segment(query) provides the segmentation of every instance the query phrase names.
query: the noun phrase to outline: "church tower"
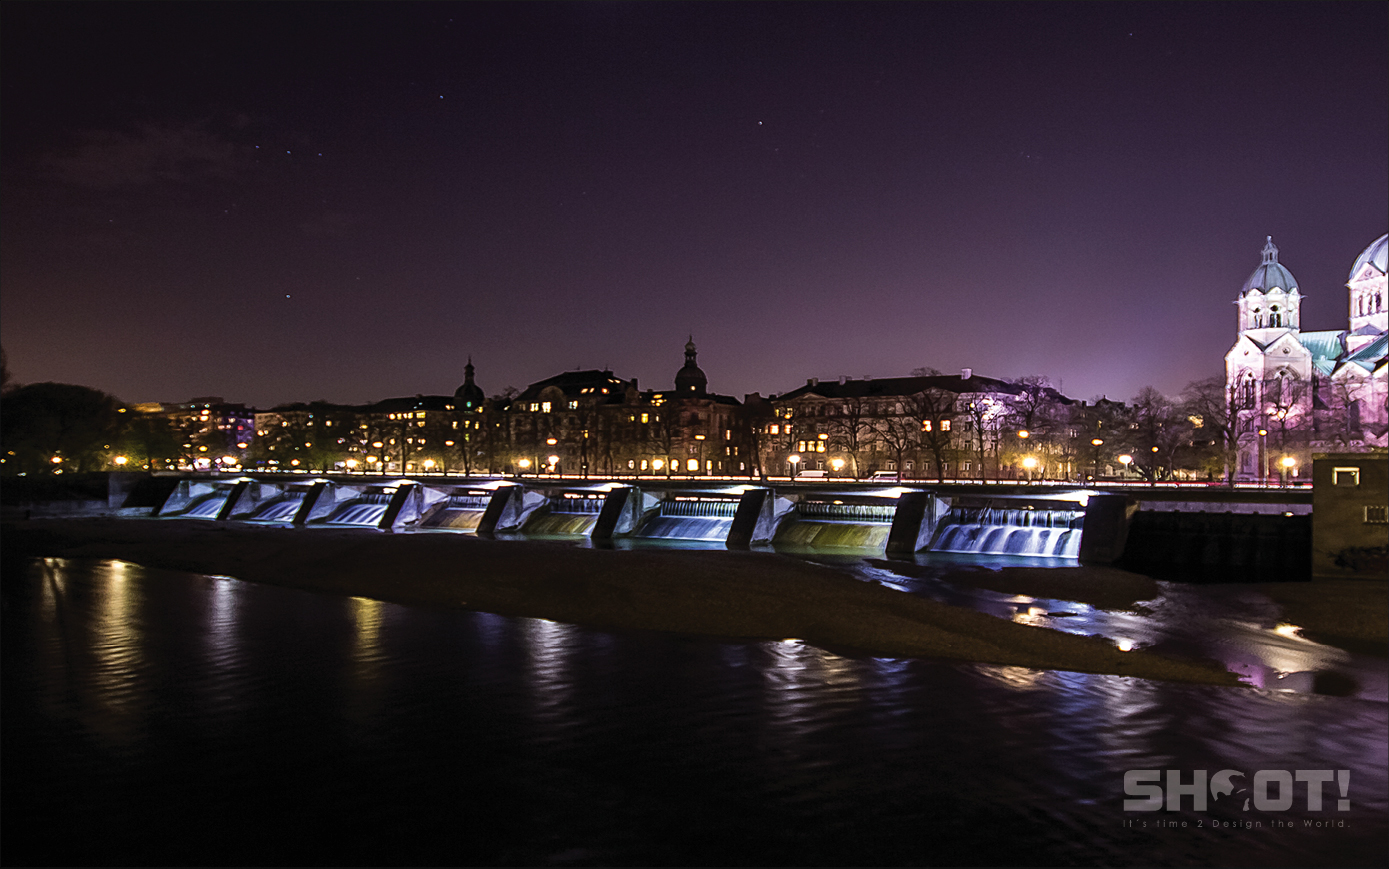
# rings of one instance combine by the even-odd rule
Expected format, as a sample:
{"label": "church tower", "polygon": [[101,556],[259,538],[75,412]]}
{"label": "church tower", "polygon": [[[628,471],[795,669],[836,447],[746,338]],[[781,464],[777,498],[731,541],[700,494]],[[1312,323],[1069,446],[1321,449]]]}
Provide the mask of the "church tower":
{"label": "church tower", "polygon": [[698,366],[696,360],[697,352],[696,347],[691,336],[685,347],[685,363],[675,376],[675,389],[677,397],[704,396],[707,390],[707,378],[705,374]]}
{"label": "church tower", "polygon": [[475,412],[482,410],[485,402],[485,396],[482,390],[474,383],[474,367],[469,356],[465,369],[465,379],[463,384],[459,386],[455,392],[455,398],[461,405],[461,410]]}
{"label": "church tower", "polygon": [[1386,268],[1389,264],[1386,249],[1389,236],[1381,235],[1362,252],[1352,267],[1347,284],[1350,305],[1347,350],[1354,352],[1375,341],[1389,330],[1389,302],[1386,298]]}
{"label": "church tower", "polygon": [[1260,343],[1267,344],[1281,331],[1290,329],[1295,332],[1300,329],[1300,294],[1296,280],[1287,268],[1278,262],[1278,249],[1269,235],[1262,251],[1262,261],[1246,281],[1236,302],[1239,312],[1239,329],[1241,333],[1257,331],[1252,337]]}

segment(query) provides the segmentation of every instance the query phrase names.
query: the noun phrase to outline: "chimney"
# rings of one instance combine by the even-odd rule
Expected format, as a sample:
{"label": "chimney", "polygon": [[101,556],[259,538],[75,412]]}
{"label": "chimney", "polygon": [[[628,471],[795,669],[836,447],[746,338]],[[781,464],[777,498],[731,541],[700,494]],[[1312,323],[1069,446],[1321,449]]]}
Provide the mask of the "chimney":
{"label": "chimney", "polygon": [[972,376],[972,368],[961,368],[961,380],[969,380]]}
{"label": "chimney", "polygon": [[817,378],[807,378],[807,386],[813,387],[818,385],[819,379]]}
{"label": "chimney", "polygon": [[845,375],[841,375],[838,379],[839,385],[844,385],[849,378]]}

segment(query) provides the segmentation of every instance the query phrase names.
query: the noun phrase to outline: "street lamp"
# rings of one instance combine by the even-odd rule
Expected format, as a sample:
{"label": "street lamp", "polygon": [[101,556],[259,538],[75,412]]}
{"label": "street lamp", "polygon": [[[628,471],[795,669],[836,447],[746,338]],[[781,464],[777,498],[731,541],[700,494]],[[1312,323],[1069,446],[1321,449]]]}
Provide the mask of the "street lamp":
{"label": "street lamp", "polygon": [[1133,457],[1127,454],[1123,454],[1118,457],[1119,462],[1123,465],[1125,476],[1130,469],[1130,466],[1133,461]]}
{"label": "street lamp", "polygon": [[349,458],[345,463],[349,473],[354,473],[358,464],[357,460]]}
{"label": "street lamp", "polygon": [[128,458],[124,456],[117,456],[112,460],[116,465],[122,467],[127,464]]}
{"label": "street lamp", "polygon": [[432,472],[433,468],[435,467],[436,463],[433,459],[427,459],[423,462],[423,466],[427,472]]}
{"label": "street lamp", "polygon": [[802,458],[797,454],[793,454],[787,457],[790,464],[791,472],[790,478],[794,481],[798,468],[798,464]]}
{"label": "street lamp", "polygon": [[704,453],[704,442],[707,437],[703,434],[697,434],[693,436],[699,443],[699,464],[701,473],[707,473],[707,469],[705,468]]}
{"label": "street lamp", "polygon": [[1095,437],[1091,442],[1094,447],[1094,462],[1092,479],[1098,479],[1099,474],[1098,471],[1100,452],[1099,448],[1104,442],[1103,438]]}
{"label": "street lamp", "polygon": [[1260,485],[1267,486],[1269,470],[1268,465],[1268,459],[1266,449],[1266,437],[1268,433],[1267,429],[1258,428],[1259,460],[1261,471],[1261,476]]}
{"label": "street lamp", "polygon": [[833,458],[830,463],[832,470],[836,473],[841,472],[845,463],[842,458]]}
{"label": "street lamp", "polygon": [[1022,461],[1022,466],[1026,471],[1029,482],[1032,482],[1033,474],[1038,464],[1038,460],[1032,456],[1026,456]]}
{"label": "street lamp", "polygon": [[557,466],[560,460],[559,455],[550,455],[547,459],[549,473],[553,475],[557,473]]}
{"label": "street lamp", "polygon": [[531,461],[527,458],[522,458],[518,460],[517,464],[520,470],[522,476],[531,466]]}
{"label": "street lamp", "polygon": [[1281,486],[1286,487],[1288,484],[1288,478],[1289,474],[1296,464],[1296,460],[1291,456],[1283,456],[1280,462],[1281,468]]}

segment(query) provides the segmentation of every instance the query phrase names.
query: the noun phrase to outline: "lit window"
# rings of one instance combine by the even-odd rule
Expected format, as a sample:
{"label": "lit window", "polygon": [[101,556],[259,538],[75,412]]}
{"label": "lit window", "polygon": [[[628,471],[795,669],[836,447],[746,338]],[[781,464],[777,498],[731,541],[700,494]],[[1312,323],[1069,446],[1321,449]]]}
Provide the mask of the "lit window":
{"label": "lit window", "polygon": [[1364,510],[1364,524],[1389,524],[1389,508],[1384,505],[1365,505]]}
{"label": "lit window", "polygon": [[940,420],[940,431],[951,431],[951,421],[947,419]]}
{"label": "lit window", "polygon": [[923,420],[922,425],[922,432],[930,432],[933,430],[932,421],[930,420]]}
{"label": "lit window", "polygon": [[640,416],[640,421],[643,425],[649,423],[650,419],[650,415],[647,413],[642,413]]}
{"label": "lit window", "polygon": [[541,402],[541,412],[550,413],[552,409],[552,405],[551,402]]}
{"label": "lit window", "polygon": [[531,412],[537,412],[539,409],[539,403],[531,403],[529,408]]}
{"label": "lit window", "polygon": [[578,407],[578,403],[575,399],[568,402],[568,410],[576,410]]}
{"label": "lit window", "polygon": [[689,459],[687,462],[687,469],[690,471],[698,471],[699,467],[699,461],[696,459]]}
{"label": "lit window", "polygon": [[774,435],[779,434],[779,425],[775,424],[769,425],[769,433]]}

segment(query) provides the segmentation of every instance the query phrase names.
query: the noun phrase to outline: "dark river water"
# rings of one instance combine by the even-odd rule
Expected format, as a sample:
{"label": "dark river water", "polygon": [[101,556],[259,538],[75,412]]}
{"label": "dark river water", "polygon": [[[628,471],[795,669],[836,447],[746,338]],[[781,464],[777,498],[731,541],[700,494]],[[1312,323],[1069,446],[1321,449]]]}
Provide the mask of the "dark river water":
{"label": "dark river water", "polygon": [[[8,564],[3,580],[3,774],[5,863],[199,864],[617,864],[1382,865],[1388,844],[1385,702],[1254,688],[1219,688],[1007,667],[838,655],[796,642],[734,642],[642,632],[612,633],[538,620],[414,608],[145,568],[120,562],[47,560]],[[1125,770],[1242,771],[1349,770],[1348,810],[1339,811],[1335,781],[1326,786],[1323,810],[1309,811],[1301,789],[1287,810],[1243,810],[1240,790],[1201,811],[1125,812]]]}

